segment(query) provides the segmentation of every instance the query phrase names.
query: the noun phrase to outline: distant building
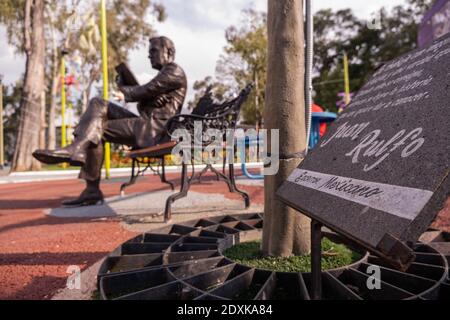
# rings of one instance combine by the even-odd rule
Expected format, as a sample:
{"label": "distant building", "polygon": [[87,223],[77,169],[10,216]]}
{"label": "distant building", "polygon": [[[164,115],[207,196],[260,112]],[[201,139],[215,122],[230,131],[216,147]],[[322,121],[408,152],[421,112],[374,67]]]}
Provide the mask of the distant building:
{"label": "distant building", "polygon": [[418,44],[420,48],[422,48],[430,44],[434,40],[450,32],[450,0],[437,0],[431,9],[425,14],[419,27]]}

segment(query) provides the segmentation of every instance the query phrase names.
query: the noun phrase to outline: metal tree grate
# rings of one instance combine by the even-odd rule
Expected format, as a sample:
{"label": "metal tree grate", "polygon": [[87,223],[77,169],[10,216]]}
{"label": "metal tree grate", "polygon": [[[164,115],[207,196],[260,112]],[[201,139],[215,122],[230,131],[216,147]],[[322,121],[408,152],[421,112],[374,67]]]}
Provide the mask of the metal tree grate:
{"label": "metal tree grate", "polygon": [[[310,299],[311,281],[311,273],[293,273],[275,272],[253,268],[235,263],[221,255],[224,250],[236,244],[261,238],[263,220],[260,214],[245,214],[206,218],[168,226],[136,237],[124,243],[109,255],[100,268],[98,276],[98,285],[102,299],[139,299],[156,300],[165,299],[188,300],[227,300]],[[450,280],[448,276],[448,268],[450,257],[450,234],[437,231],[429,231],[420,240],[430,244],[418,243],[414,248],[416,259],[405,273],[392,269],[377,257],[366,254],[361,260],[349,266],[322,272],[323,299],[349,299],[353,300],[374,299],[450,299]],[[378,266],[381,273],[381,290],[368,290],[367,283],[370,276],[366,271],[371,264]],[[332,233],[324,233],[333,241],[339,242],[339,237]]]}

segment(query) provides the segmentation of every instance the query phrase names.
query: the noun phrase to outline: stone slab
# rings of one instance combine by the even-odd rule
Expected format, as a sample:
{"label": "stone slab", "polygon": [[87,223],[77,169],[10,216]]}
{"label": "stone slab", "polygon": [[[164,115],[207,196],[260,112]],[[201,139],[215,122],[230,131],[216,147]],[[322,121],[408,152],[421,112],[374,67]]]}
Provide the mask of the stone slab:
{"label": "stone slab", "polygon": [[401,268],[405,267],[412,260],[411,251],[407,246],[411,246],[428,227],[442,207],[449,193],[450,117],[450,35],[438,39],[429,47],[411,52],[381,67],[362,88],[348,107],[331,126],[326,134],[278,191],[279,198],[293,207],[337,232],[355,241]]}
{"label": "stone slab", "polygon": [[[51,216],[63,218],[96,218],[122,216],[159,215],[163,213],[166,200],[173,192],[165,190],[147,193],[143,193],[121,197],[120,196],[108,198],[103,205],[90,206],[74,208],[58,208],[50,209],[47,214]],[[218,209],[227,208],[237,208],[242,209],[244,206],[243,201],[232,200],[228,199],[222,194],[209,194],[190,191],[187,197],[179,200],[173,203],[172,208],[174,213],[189,211],[200,211],[203,209],[209,209],[214,208]]]}

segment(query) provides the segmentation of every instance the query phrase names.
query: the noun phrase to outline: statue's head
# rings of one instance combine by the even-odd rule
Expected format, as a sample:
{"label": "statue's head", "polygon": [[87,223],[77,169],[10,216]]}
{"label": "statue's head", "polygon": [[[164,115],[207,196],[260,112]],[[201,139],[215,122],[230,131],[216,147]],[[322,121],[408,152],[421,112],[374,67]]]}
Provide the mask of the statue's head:
{"label": "statue's head", "polygon": [[175,57],[175,47],[173,42],[167,37],[162,36],[160,37],[154,37],[150,39],[149,58],[154,69],[161,70],[165,65],[170,63],[174,61]]}

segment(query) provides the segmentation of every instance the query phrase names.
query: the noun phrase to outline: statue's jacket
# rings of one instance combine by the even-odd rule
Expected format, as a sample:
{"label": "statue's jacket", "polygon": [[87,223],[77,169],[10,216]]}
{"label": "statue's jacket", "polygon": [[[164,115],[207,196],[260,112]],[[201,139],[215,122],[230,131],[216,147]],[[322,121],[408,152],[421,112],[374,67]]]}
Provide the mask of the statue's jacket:
{"label": "statue's jacket", "polygon": [[121,86],[121,90],[124,94],[126,102],[138,102],[137,106],[140,116],[146,120],[150,121],[151,125],[152,136],[156,138],[156,142],[160,142],[165,136],[165,125],[170,118],[180,113],[186,96],[187,88],[187,79],[185,73],[181,67],[173,62],[164,66],[159,72],[156,77],[146,84],[139,86]]}

